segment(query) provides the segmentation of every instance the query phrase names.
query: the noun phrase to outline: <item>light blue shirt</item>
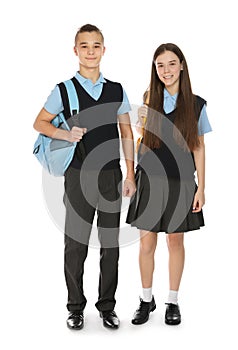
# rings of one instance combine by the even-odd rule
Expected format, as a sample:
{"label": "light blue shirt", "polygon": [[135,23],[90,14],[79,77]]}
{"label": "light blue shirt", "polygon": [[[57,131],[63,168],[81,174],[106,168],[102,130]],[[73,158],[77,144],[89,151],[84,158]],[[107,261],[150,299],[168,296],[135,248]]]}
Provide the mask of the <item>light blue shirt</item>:
{"label": "light blue shirt", "polygon": [[[201,136],[208,132],[212,131],[211,125],[210,125],[207,114],[206,110],[206,106],[204,105],[201,111],[198,122],[198,135]],[[163,106],[165,113],[169,113],[173,111],[175,109],[176,105],[177,98],[178,94],[177,93],[174,95],[173,96],[169,94],[169,93],[165,88],[164,90],[164,106]]]}
{"label": "light blue shirt", "polygon": [[[94,84],[91,80],[84,77],[77,72],[75,76],[81,85],[85,90],[93,99],[97,101],[100,97],[102,92],[104,82],[105,83],[107,83],[102,74],[101,73],[98,79]],[[58,85],[57,84],[48,97],[46,102],[44,105],[44,107],[49,113],[54,114],[58,114],[63,111],[63,105],[60,92]],[[123,90],[123,100],[117,112],[118,115],[124,114],[129,112],[131,109],[128,98],[124,89]]]}

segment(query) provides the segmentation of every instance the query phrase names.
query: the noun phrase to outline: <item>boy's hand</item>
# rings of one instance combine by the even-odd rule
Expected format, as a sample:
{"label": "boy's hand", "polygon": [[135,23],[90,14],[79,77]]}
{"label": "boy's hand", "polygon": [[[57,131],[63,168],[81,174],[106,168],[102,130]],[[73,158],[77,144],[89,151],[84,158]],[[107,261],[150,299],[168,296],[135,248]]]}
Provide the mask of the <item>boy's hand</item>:
{"label": "boy's hand", "polygon": [[126,178],[124,182],[123,189],[123,196],[126,197],[132,197],[136,190],[136,185],[134,180],[130,180],[129,178]]}
{"label": "boy's hand", "polygon": [[82,139],[83,135],[87,132],[87,129],[85,128],[80,128],[75,126],[69,131],[68,136],[69,134],[68,141],[71,142],[78,142]]}

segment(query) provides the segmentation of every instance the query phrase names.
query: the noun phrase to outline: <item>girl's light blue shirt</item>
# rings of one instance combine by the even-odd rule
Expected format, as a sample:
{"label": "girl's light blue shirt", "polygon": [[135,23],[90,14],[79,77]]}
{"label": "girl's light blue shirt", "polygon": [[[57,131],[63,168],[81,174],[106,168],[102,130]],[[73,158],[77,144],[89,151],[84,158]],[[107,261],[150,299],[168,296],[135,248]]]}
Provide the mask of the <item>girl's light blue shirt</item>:
{"label": "girl's light blue shirt", "polygon": [[[210,125],[207,114],[206,110],[206,106],[204,105],[201,111],[198,123],[198,135],[201,136],[208,132],[212,131],[211,125]],[[176,105],[177,98],[178,94],[173,95],[173,96],[169,94],[169,93],[165,88],[164,90],[164,109],[165,113],[169,113],[173,111],[175,109]]]}

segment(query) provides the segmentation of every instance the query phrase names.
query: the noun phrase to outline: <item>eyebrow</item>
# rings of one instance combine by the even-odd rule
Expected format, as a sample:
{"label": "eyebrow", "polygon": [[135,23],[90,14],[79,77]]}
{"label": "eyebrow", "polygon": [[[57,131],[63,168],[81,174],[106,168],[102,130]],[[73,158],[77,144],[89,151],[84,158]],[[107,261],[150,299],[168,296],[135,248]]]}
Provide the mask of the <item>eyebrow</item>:
{"label": "eyebrow", "polygon": [[[171,63],[176,62],[175,58],[174,60],[170,60],[169,63]],[[156,64],[163,64],[163,62],[156,62]]]}
{"label": "eyebrow", "polygon": [[[87,44],[90,42],[81,42],[78,44],[83,45]],[[102,43],[100,42],[93,42],[93,44],[102,45]]]}

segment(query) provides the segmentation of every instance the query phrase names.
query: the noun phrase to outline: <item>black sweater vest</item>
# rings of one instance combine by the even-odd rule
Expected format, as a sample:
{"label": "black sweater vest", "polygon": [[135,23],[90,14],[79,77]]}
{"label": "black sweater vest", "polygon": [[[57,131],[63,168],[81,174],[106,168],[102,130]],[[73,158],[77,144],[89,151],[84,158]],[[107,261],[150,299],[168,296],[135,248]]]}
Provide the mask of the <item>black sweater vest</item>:
{"label": "black sweater vest", "polygon": [[[123,93],[122,86],[118,83],[112,82],[108,80],[104,83],[100,98],[96,101],[87,93],[77,80],[76,77],[72,79],[78,95],[80,111],[78,115],[74,116],[74,123],[77,117],[77,121],[76,125],[83,128],[87,128],[87,132],[83,137],[76,147],[75,153],[70,166],[81,170],[83,164],[85,170],[115,169],[120,167],[120,148],[118,127],[117,112],[123,100]],[[83,146],[86,158],[82,160],[82,148]]]}
{"label": "black sweater vest", "polygon": [[[169,178],[179,179],[184,180],[190,180],[194,179],[195,166],[193,154],[192,152],[184,151],[176,142],[173,135],[174,124],[176,115],[176,109],[168,114],[164,113],[162,120],[161,134],[161,138],[162,142],[160,147],[148,151],[142,155],[140,153],[138,156],[138,164],[137,169],[141,169],[150,175],[154,175],[165,176]],[[194,96],[196,97],[195,101],[196,105],[195,104],[196,117],[198,121],[202,109],[206,101],[198,96]]]}

